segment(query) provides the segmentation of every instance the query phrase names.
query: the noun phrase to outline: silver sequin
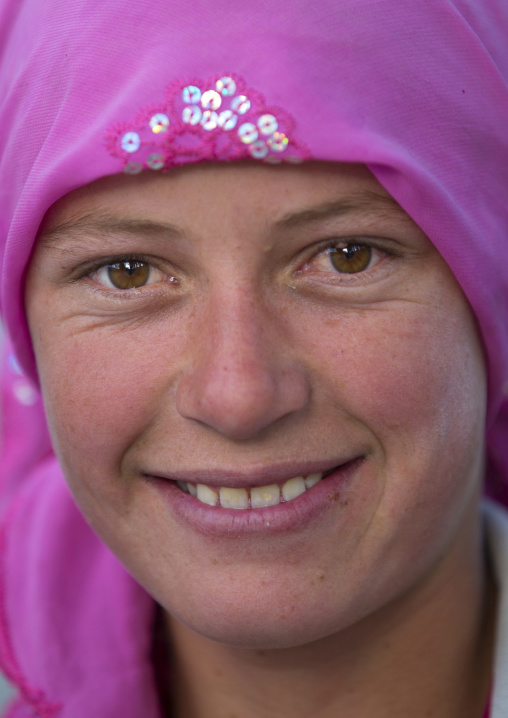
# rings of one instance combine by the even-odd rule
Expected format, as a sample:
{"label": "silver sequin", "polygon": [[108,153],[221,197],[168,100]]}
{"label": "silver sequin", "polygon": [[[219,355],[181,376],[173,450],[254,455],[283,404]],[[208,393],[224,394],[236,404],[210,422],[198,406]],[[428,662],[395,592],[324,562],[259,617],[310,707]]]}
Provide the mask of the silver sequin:
{"label": "silver sequin", "polygon": [[150,127],[155,134],[162,133],[166,132],[170,124],[170,121],[166,114],[158,113],[151,117],[149,124]]}
{"label": "silver sequin", "polygon": [[263,135],[271,135],[278,130],[278,123],[276,119],[272,114],[266,114],[261,116],[258,120],[257,124],[260,131]]}
{"label": "silver sequin", "polygon": [[198,106],[194,105],[193,106],[185,107],[182,113],[182,118],[184,122],[188,124],[195,125],[200,122],[202,117],[202,111]]}
{"label": "silver sequin", "polygon": [[201,99],[201,103],[204,109],[209,110],[217,110],[221,106],[222,102],[221,95],[213,90],[209,90],[203,94]]}
{"label": "silver sequin", "polygon": [[243,123],[238,130],[238,135],[241,141],[246,144],[250,144],[257,140],[258,136],[258,131],[255,125],[251,123]]}
{"label": "silver sequin", "polygon": [[271,137],[267,141],[269,146],[272,151],[277,152],[283,152],[287,148],[289,141],[286,135],[282,133],[278,132],[274,132]]}
{"label": "silver sequin", "polygon": [[201,124],[205,130],[213,130],[217,128],[219,124],[219,119],[217,113],[209,110],[205,110],[202,115]]}
{"label": "silver sequin", "polygon": [[250,110],[251,104],[249,99],[244,95],[240,95],[236,97],[231,101],[231,108],[240,115],[244,114]]}
{"label": "silver sequin", "polygon": [[128,132],[123,135],[121,142],[121,146],[124,151],[131,153],[137,151],[139,148],[141,143],[139,135],[135,132]]}
{"label": "silver sequin", "polygon": [[218,119],[218,124],[222,129],[227,131],[232,129],[236,126],[238,118],[231,110],[224,110],[219,114]]}
{"label": "silver sequin", "polygon": [[125,165],[124,169],[124,173],[133,175],[138,174],[142,171],[142,165],[138,162],[130,162]]}
{"label": "silver sequin", "polygon": [[269,151],[268,148],[263,140],[258,140],[253,142],[249,147],[250,154],[256,159],[263,159],[267,156]]}
{"label": "silver sequin", "polygon": [[147,159],[147,165],[153,170],[158,170],[164,168],[165,161],[163,155],[155,153],[150,155]]}
{"label": "silver sequin", "polygon": [[231,77],[223,77],[216,82],[216,90],[223,96],[232,96],[236,91],[236,82]]}
{"label": "silver sequin", "polygon": [[192,104],[198,104],[201,99],[201,90],[197,87],[193,85],[190,85],[183,88],[182,93],[182,98],[185,103]]}

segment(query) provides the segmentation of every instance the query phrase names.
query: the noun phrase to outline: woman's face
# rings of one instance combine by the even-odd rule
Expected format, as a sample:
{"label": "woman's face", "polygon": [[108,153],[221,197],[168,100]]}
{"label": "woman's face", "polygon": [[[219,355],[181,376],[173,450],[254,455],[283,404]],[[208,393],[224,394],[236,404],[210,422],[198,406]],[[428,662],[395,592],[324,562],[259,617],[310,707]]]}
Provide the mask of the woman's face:
{"label": "woman's face", "polygon": [[296,646],[345,629],[464,562],[472,552],[476,501],[482,477],[485,377],[482,353],[472,313],[452,274],[429,240],[362,166],[317,164],[298,166],[226,165],[190,166],[164,175],[107,177],[58,201],[45,220],[27,278],[26,307],[54,444],[74,496],[92,526],[145,588],[173,615],[196,631],[218,641],[245,647]]}

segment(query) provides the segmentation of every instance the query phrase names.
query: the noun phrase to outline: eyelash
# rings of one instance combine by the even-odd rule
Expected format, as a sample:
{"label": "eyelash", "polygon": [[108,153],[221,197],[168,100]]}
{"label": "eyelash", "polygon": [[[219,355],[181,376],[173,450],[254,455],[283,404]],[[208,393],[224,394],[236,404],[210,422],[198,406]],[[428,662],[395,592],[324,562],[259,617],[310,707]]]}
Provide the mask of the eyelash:
{"label": "eyelash", "polygon": [[101,271],[122,263],[145,264],[148,268],[149,272],[158,271],[164,276],[164,281],[176,287],[179,283],[176,277],[161,265],[166,263],[153,257],[140,254],[122,254],[95,260],[81,266],[70,281],[77,282],[88,279],[90,280],[89,288],[95,293],[102,295],[110,299],[127,301],[139,299],[139,290],[144,289],[143,296],[147,296],[148,291],[160,281],[154,281],[137,288],[131,288],[121,289],[114,286],[110,287],[97,280],[96,275]]}
{"label": "eyelash", "polygon": [[82,267],[79,273],[74,279],[77,281],[87,277],[91,277],[102,269],[106,269],[115,265],[124,263],[145,264],[154,269],[156,269],[170,277],[161,267],[162,262],[158,261],[152,257],[139,254],[128,254],[124,255],[117,255],[97,260],[86,264],[86,266]]}
{"label": "eyelash", "polygon": [[[339,277],[342,282],[357,282],[361,276],[373,271],[384,259],[396,256],[395,252],[377,246],[373,240],[362,237],[330,240],[316,248],[312,254],[299,263],[299,267],[296,271],[296,275],[324,275],[324,279],[332,279],[335,283]],[[152,257],[136,254],[125,254],[101,259],[86,265],[74,280],[75,282],[88,277],[98,285],[97,290],[106,292],[117,297],[127,298],[137,294],[134,290],[145,289],[158,281],[145,284],[138,288],[121,288],[113,286],[107,286],[96,279],[96,275],[101,271],[123,263],[140,264],[146,264],[150,273],[157,269],[173,286],[178,285],[178,280],[160,267],[160,263]],[[357,272],[341,272],[333,268],[332,253],[344,250],[351,246],[366,248],[373,254],[378,254],[378,259],[372,267],[372,256],[367,267]],[[313,271],[311,265],[317,262],[321,258],[325,259],[329,264],[329,271]]]}
{"label": "eyelash", "polygon": [[[395,251],[380,247],[376,241],[369,238],[359,237],[349,237],[341,240],[334,239],[318,246],[312,254],[306,258],[297,271],[299,275],[312,274],[328,274],[331,279],[335,282],[339,278],[343,281],[358,281],[361,275],[365,275],[376,270],[377,266],[385,260],[399,256]],[[341,272],[337,269],[333,269],[333,262],[332,255],[336,254],[339,259],[341,257],[340,252],[346,253],[347,248],[367,248],[370,252],[368,266],[356,272]],[[328,272],[313,272],[311,267],[312,263],[316,263],[321,257],[329,263]],[[377,257],[377,262],[372,263]]]}

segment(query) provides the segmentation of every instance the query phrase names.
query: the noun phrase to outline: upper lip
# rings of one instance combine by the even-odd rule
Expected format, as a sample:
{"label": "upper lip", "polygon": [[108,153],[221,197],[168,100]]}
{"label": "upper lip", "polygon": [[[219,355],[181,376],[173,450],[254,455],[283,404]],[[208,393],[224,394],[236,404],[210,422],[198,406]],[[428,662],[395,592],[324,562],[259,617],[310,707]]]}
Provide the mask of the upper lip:
{"label": "upper lip", "polygon": [[328,472],[361,457],[357,454],[349,458],[326,461],[317,461],[301,462],[290,464],[281,464],[251,468],[210,468],[179,470],[173,473],[154,471],[143,472],[144,476],[191,483],[201,483],[213,487],[247,488],[275,484],[282,484],[289,479],[299,476],[307,476],[311,474]]}

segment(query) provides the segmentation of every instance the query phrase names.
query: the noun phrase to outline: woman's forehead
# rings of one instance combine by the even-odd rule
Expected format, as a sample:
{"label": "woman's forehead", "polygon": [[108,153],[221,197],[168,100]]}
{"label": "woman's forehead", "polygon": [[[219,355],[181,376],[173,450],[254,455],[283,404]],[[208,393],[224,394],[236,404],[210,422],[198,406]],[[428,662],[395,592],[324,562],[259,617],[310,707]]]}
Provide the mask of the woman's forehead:
{"label": "woman's forehead", "polygon": [[209,218],[217,212],[223,217],[226,210],[240,225],[250,208],[263,220],[281,230],[291,230],[300,226],[333,218],[349,216],[375,221],[380,217],[410,222],[408,215],[380,184],[365,166],[345,163],[322,163],[314,162],[296,166],[261,166],[250,163],[224,163],[192,165],[161,175],[145,174],[135,177],[115,175],[99,179],[64,196],[49,209],[40,228],[39,239],[54,239],[59,236],[95,231],[166,231],[170,228],[164,220],[169,216],[185,216],[187,211]]}

